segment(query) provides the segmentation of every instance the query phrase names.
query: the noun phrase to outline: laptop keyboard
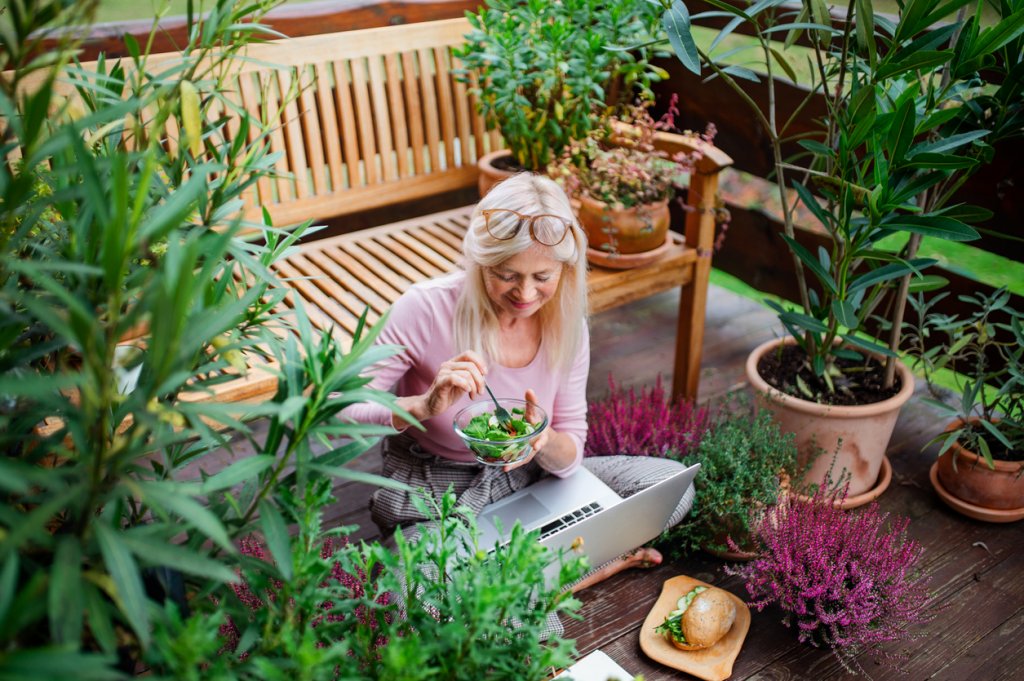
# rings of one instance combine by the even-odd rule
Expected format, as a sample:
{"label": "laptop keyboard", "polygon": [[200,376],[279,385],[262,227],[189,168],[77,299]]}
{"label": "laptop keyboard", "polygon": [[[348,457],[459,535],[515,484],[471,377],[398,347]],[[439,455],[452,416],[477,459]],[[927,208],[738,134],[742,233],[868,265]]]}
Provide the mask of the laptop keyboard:
{"label": "laptop keyboard", "polygon": [[601,511],[604,508],[597,502],[592,502],[541,527],[540,534],[540,539],[544,539]]}

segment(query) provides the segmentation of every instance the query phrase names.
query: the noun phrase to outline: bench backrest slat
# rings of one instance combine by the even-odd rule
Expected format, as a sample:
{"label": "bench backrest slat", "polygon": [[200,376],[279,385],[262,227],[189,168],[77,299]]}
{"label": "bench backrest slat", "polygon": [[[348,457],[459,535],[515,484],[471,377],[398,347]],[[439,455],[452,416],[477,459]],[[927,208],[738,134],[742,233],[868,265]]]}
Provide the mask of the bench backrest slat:
{"label": "bench backrest slat", "polygon": [[[227,77],[227,98],[239,108],[272,125],[267,140],[271,153],[277,154],[274,177],[263,178],[244,196],[246,218],[258,221],[265,207],[279,227],[314,217],[325,219],[476,186],[478,157],[503,146],[497,132],[488,132],[467,87],[452,72],[459,64],[452,51],[463,44],[470,23],[461,18],[432,22],[285,39],[248,46]],[[146,69],[157,73],[181,60],[180,53],[150,55]],[[173,116],[167,127],[167,145],[177,146],[178,132]],[[228,112],[228,137],[239,133],[238,114]],[[210,116],[225,114],[217,105],[206,112]],[[94,70],[96,62],[82,63],[86,71]],[[74,94],[69,83],[61,88],[65,94]],[[258,132],[250,127],[250,142]],[[23,86],[32,87],[32,78]]]}

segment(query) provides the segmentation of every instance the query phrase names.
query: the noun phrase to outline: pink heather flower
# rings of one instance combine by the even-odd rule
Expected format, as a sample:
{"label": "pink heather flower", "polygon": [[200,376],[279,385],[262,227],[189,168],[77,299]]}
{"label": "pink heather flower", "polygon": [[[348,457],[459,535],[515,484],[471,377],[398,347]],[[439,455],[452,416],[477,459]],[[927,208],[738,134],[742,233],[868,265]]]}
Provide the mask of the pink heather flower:
{"label": "pink heather flower", "polygon": [[[761,610],[775,603],[787,613],[783,623],[797,628],[799,641],[831,649],[843,666],[851,671],[863,671],[854,657],[877,644],[910,639],[910,627],[930,620],[936,613],[930,604],[929,577],[919,576],[915,566],[922,552],[920,545],[907,537],[908,518],[889,521],[889,515],[878,511],[877,503],[854,511],[843,511],[834,502],[845,497],[845,491],[830,493],[820,490],[807,501],[791,495],[767,510],[751,532],[759,548],[759,557],[749,563],[725,568],[728,573],[745,578],[751,606]],[[899,657],[884,652],[882,657]]]}
{"label": "pink heather flower", "polygon": [[[362,598],[365,594],[364,586],[367,582],[367,576],[359,569],[357,575],[353,575],[342,569],[340,563],[336,561],[331,566],[330,576],[320,586],[329,588],[334,584],[339,598]],[[245,579],[231,586],[240,601],[254,612],[261,610],[266,602],[262,598],[275,602],[283,585],[280,581],[272,580],[272,588],[261,595],[255,594]],[[239,542],[239,548],[242,554],[260,560],[267,560],[267,554],[265,546],[253,536],[242,538]],[[239,630],[235,622],[229,618],[220,627],[220,634],[225,640],[224,650],[232,650],[237,646],[239,639]],[[343,621],[344,615],[333,611],[335,606],[334,601],[329,600],[320,605],[325,614],[313,618],[310,623],[314,628],[323,621],[332,622]],[[340,543],[336,543],[332,537],[326,537],[321,546],[320,557],[327,560],[339,550],[348,544],[348,539],[343,537]],[[358,606],[355,611],[355,615],[360,622],[376,629],[377,621],[366,613],[364,606]],[[390,595],[385,593],[377,597],[376,602],[381,605],[389,605]],[[382,634],[378,639],[376,647],[386,644],[386,638]]]}
{"label": "pink heather flower", "polygon": [[631,387],[628,391],[618,387],[609,374],[609,395],[602,400],[591,404],[588,413],[588,434],[585,451],[586,456],[625,454],[663,457],[671,453],[679,459],[694,451],[711,423],[707,408],[694,406],[693,402],[683,401],[669,404],[660,375],[653,388],[643,387],[639,394]]}

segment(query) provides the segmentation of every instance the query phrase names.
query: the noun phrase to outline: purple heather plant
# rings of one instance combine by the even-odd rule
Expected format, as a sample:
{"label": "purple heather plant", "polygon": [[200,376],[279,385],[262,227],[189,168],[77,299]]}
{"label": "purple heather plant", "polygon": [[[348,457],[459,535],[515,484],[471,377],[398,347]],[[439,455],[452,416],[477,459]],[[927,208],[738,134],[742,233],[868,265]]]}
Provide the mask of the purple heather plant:
{"label": "purple heather plant", "polygon": [[706,408],[696,406],[690,401],[669,402],[659,375],[653,388],[644,386],[638,394],[634,388],[624,389],[616,385],[613,377],[609,374],[609,394],[602,400],[591,403],[588,412],[589,427],[585,455],[590,456],[621,454],[681,458],[696,450],[704,434],[710,426],[710,414]]}
{"label": "purple heather plant", "polygon": [[[930,579],[915,568],[922,551],[921,545],[907,537],[908,518],[898,518],[889,523],[889,514],[880,512],[876,504],[850,512],[837,507],[845,497],[845,489],[829,492],[822,486],[810,498],[791,495],[776,506],[769,508],[757,522],[752,532],[760,556],[749,563],[726,568],[727,573],[744,578],[751,605],[759,610],[776,603],[786,613],[784,624],[797,627],[799,641],[819,647],[829,647],[843,667],[854,673],[864,671],[855,656],[877,645],[911,638],[910,628],[935,617],[928,587]],[[900,656],[886,651],[880,655],[891,660]]]}

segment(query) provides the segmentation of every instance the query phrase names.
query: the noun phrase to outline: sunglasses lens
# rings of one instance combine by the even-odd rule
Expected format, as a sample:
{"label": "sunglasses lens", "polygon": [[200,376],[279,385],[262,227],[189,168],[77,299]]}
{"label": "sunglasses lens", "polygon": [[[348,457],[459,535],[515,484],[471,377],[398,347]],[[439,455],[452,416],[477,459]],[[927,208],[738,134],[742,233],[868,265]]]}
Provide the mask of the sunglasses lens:
{"label": "sunglasses lens", "polygon": [[522,218],[516,213],[511,211],[497,210],[491,210],[486,217],[486,228],[492,237],[499,240],[505,240],[513,238],[519,231],[523,223]]}
{"label": "sunglasses lens", "polygon": [[569,228],[569,223],[565,220],[556,216],[542,215],[534,218],[533,229],[534,238],[540,243],[549,246],[554,246],[560,243],[564,239]]}

